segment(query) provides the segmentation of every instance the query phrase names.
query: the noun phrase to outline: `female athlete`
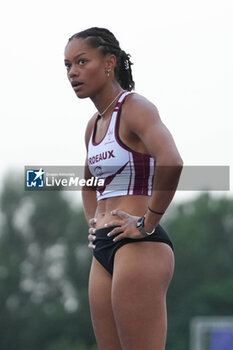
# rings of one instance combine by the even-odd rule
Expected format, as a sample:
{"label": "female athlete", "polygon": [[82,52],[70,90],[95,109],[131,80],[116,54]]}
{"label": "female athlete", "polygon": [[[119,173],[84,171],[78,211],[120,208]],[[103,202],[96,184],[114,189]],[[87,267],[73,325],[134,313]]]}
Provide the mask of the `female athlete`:
{"label": "female athlete", "polygon": [[107,29],[94,27],[75,34],[69,40],[65,50],[65,64],[69,81],[78,98],[90,98],[98,110],[88,123],[85,136],[87,151],[85,178],[97,177],[103,179],[103,183],[95,188],[83,188],[83,201],[86,218],[89,223],[89,247],[93,249],[93,258],[89,281],[89,294],[92,322],[98,345],[101,350],[165,350],[167,324],[166,307],[166,293],[173,275],[174,265],[173,245],[169,236],[159,223],[162,217],[172,200],[176,190],[182,168],[182,160],[170,133],[161,120],[157,108],[143,96],[133,92],[134,82],[132,77],[130,56],[123,51],[114,35]]}

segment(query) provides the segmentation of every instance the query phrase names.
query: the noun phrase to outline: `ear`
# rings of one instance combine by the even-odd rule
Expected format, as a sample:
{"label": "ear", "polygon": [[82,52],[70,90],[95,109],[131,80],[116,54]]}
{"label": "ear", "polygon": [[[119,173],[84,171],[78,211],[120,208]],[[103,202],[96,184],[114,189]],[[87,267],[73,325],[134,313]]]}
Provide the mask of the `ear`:
{"label": "ear", "polygon": [[110,54],[106,56],[105,59],[105,67],[106,71],[114,71],[114,70],[116,66],[117,60],[115,55],[111,54]]}

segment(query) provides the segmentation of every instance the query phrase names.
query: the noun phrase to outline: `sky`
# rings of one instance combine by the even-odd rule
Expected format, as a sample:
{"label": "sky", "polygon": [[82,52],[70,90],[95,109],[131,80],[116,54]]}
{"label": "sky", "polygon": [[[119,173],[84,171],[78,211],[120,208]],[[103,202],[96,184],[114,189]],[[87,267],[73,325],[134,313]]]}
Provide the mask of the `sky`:
{"label": "sky", "polygon": [[[233,44],[232,40],[233,26],[233,0],[191,0],[116,1],[42,0],[38,2],[27,0],[4,0],[0,6],[0,41],[1,45],[0,90],[1,101],[0,106],[1,127],[0,148],[0,182],[8,171],[24,175],[24,165],[83,165],[85,156],[84,134],[87,122],[95,112],[95,108],[90,100],[78,100],[68,82],[64,65],[64,48],[69,37],[73,34],[89,27],[96,26],[105,27],[112,31],[120,42],[122,49],[131,54],[136,91],[146,97],[157,106],[162,120],[172,133],[185,165],[233,165],[232,153],[233,145],[232,129],[233,107]],[[196,193],[177,193],[176,198],[183,198]],[[232,196],[232,185],[231,190],[222,194]]]}

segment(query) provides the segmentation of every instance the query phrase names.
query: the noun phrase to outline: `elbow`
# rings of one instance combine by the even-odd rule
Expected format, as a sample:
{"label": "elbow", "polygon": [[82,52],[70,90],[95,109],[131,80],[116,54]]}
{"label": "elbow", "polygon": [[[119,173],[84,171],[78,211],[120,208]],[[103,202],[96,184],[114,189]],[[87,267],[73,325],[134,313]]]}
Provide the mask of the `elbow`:
{"label": "elbow", "polygon": [[175,167],[176,165],[178,169],[179,168],[182,172],[183,166],[183,161],[181,157],[179,155],[175,161]]}
{"label": "elbow", "polygon": [[181,157],[179,156],[177,157],[173,160],[173,164],[172,164],[173,166],[176,170],[178,174],[181,174],[183,167],[183,161]]}
{"label": "elbow", "polygon": [[183,167],[183,161],[179,154],[173,154],[175,155],[166,156],[168,157],[165,156],[156,161],[156,167],[165,170],[165,168],[168,172],[172,173],[174,177],[179,177],[181,174]]}

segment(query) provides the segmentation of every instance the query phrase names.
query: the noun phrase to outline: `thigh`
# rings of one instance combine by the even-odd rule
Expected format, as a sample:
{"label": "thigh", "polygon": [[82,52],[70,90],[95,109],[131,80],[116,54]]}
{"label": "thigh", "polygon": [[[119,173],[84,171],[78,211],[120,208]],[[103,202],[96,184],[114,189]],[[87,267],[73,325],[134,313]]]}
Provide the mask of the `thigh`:
{"label": "thigh", "polygon": [[111,300],[112,278],[110,274],[105,270],[95,258],[93,258],[90,274],[89,283],[89,296],[91,315],[92,319],[93,327],[98,345],[100,350],[122,350],[116,328],[115,321],[113,316]]}
{"label": "thigh", "polygon": [[112,291],[112,299],[114,315],[123,349],[126,350],[137,350],[141,349],[148,350],[165,350],[167,322],[166,305],[166,293],[173,274],[174,266],[174,256],[172,250],[167,244],[155,242],[140,242],[125,245],[118,250],[115,256]]}

